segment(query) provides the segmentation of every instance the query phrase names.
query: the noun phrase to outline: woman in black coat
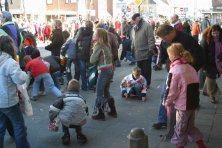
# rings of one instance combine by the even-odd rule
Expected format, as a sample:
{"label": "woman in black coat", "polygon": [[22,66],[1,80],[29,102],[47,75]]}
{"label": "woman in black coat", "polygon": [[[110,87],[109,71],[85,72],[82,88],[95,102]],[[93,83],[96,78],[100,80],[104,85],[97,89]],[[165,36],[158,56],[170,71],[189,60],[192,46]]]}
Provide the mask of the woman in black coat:
{"label": "woman in black coat", "polygon": [[221,93],[221,92],[216,82],[216,80],[222,73],[222,30],[220,26],[217,24],[207,28],[203,33],[203,36],[201,42],[201,46],[205,49],[206,55],[205,53],[206,58],[206,62],[204,67],[203,68],[204,71],[206,75],[206,78],[203,89],[203,94],[209,96],[209,98],[212,103],[216,103],[216,97],[218,97]]}

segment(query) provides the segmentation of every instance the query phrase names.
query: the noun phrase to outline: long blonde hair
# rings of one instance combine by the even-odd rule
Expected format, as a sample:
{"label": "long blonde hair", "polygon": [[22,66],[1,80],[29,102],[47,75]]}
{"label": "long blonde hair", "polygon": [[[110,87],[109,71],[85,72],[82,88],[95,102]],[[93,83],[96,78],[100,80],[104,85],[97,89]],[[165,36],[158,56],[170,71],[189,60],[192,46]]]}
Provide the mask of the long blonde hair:
{"label": "long blonde hair", "polygon": [[172,45],[168,47],[167,50],[168,53],[172,53],[176,56],[180,57],[187,61],[188,63],[192,63],[193,62],[193,58],[190,52],[184,49],[183,45],[180,43],[172,43],[174,44],[170,44]]}
{"label": "long blonde hair", "polygon": [[102,45],[100,46],[111,47],[109,45],[108,34],[106,30],[101,28],[97,28],[95,32],[97,37],[98,37],[98,41],[96,41],[95,45]]}

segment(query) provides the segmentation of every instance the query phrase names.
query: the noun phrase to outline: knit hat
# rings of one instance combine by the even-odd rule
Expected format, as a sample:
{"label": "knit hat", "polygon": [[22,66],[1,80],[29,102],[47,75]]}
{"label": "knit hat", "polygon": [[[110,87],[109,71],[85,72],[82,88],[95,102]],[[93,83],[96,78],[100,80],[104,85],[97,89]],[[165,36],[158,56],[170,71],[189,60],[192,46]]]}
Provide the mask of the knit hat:
{"label": "knit hat", "polygon": [[12,19],[12,14],[10,12],[6,11],[2,11],[2,17],[9,20],[10,22]]}

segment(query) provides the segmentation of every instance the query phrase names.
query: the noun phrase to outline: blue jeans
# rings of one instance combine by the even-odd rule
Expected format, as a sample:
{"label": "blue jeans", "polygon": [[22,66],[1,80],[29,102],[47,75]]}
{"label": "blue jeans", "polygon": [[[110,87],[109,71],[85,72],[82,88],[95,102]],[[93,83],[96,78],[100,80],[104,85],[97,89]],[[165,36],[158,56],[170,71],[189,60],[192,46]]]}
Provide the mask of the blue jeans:
{"label": "blue jeans", "polygon": [[39,87],[42,79],[44,83],[44,85],[47,89],[48,88],[58,97],[62,96],[62,94],[60,90],[56,87],[49,73],[44,73],[46,74],[42,74],[36,77],[35,78],[33,85],[33,90],[32,88],[31,96],[37,96],[39,91]]}
{"label": "blue jeans", "polygon": [[134,58],[132,53],[129,51],[127,51],[126,54],[126,56],[125,56],[127,60],[132,61],[130,62],[135,62],[135,58]]}
{"label": "blue jeans", "polygon": [[56,87],[59,89],[61,88],[59,81],[59,77],[62,77],[62,73],[60,71],[56,71],[56,72],[50,74],[53,81]]}
{"label": "blue jeans", "polygon": [[18,104],[8,108],[0,108],[0,143],[0,147],[3,148],[4,141],[4,137],[7,125],[7,122],[9,119],[13,127],[14,132],[14,136],[16,147],[17,148],[29,148],[30,146],[28,141],[27,140],[27,133],[24,121],[23,116]]}
{"label": "blue jeans", "polygon": [[164,97],[165,93],[167,84],[166,86],[166,81],[165,79],[163,86],[162,87],[160,99],[160,105],[158,117],[158,122],[163,123],[167,123],[167,112],[165,106],[162,104],[163,102]]}
{"label": "blue jeans", "polygon": [[72,62],[74,65],[73,59],[68,59],[70,58],[67,59],[66,72],[67,82],[68,82],[72,79],[72,75],[71,70]]}
{"label": "blue jeans", "polygon": [[83,90],[87,90],[87,78],[86,74],[87,62],[83,60],[77,60],[76,64],[75,65],[75,79],[79,80],[80,78],[80,74],[81,76],[81,83],[82,81],[81,85],[81,89]]}
{"label": "blue jeans", "polygon": [[97,113],[98,109],[104,109],[105,105],[106,105],[110,98],[110,94],[109,90],[110,86],[110,81],[112,77],[113,73],[113,71],[111,70],[103,70],[105,71],[101,71],[98,75],[98,77],[96,87],[96,98],[94,110],[94,113]]}

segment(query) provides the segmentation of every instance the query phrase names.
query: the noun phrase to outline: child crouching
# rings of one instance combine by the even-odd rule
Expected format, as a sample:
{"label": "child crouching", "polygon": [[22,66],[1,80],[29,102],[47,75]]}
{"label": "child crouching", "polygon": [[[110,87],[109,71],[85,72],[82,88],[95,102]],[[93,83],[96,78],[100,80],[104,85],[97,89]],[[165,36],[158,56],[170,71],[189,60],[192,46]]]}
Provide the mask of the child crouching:
{"label": "child crouching", "polygon": [[138,67],[134,67],[132,71],[132,74],[130,74],[124,77],[122,81],[120,86],[122,94],[122,98],[123,97],[127,98],[131,96],[135,96],[143,99],[141,100],[144,101],[146,100],[146,96],[147,84],[146,80],[141,74],[141,69]]}
{"label": "child crouching", "polygon": [[[83,134],[82,133],[81,126],[83,126],[86,122],[86,118],[88,111],[85,101],[82,96],[79,95],[80,87],[79,83],[77,80],[73,79],[68,83],[67,89],[67,93],[66,91],[64,98],[62,99],[57,100],[54,104],[50,106],[49,113],[50,122],[53,123],[55,119],[56,120],[59,119],[62,124],[64,135],[62,138],[62,143],[67,146],[70,142],[70,137],[69,128],[75,128],[77,135],[77,139],[78,143],[82,143],[82,144],[87,142],[87,137]],[[48,127],[51,128],[51,125]]]}

